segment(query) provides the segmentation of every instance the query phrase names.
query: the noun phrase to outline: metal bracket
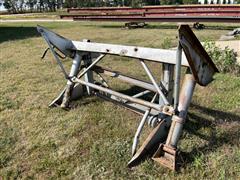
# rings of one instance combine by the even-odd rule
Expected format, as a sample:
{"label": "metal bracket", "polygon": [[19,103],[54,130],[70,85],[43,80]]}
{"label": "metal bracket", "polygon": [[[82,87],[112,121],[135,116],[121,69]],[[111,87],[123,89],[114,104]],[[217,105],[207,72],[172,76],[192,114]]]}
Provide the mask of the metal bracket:
{"label": "metal bracket", "polygon": [[152,159],[157,162],[164,166],[169,168],[175,171],[177,169],[176,162],[177,164],[176,158],[177,160],[177,149],[170,146],[164,145],[165,144],[160,144],[159,148],[158,149],[153,156]]}
{"label": "metal bracket", "polygon": [[187,25],[181,25],[179,29],[179,41],[187,58],[191,70],[197,83],[203,86],[205,86],[210,83],[213,79],[213,74],[214,76],[215,72],[219,72],[215,65],[197,38],[194,34],[190,27]]}

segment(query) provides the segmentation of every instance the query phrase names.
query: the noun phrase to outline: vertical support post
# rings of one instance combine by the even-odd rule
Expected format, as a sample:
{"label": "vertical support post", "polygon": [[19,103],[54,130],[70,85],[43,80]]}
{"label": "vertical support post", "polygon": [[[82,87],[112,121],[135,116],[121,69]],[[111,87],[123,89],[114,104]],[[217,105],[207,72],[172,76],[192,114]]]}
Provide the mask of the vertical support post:
{"label": "vertical support post", "polygon": [[[89,69],[85,74],[84,77],[85,82],[92,83],[94,82],[93,78],[93,74],[92,70]],[[92,60],[90,52],[89,54],[83,56],[83,60],[84,64],[86,67],[85,66],[84,70],[88,68],[87,67],[91,64],[92,64]],[[93,88],[89,88],[91,87],[86,86],[87,94],[90,95],[91,95],[92,89]]]}
{"label": "vertical support post", "polygon": [[170,128],[168,137],[166,143],[169,146],[176,148],[178,141],[182,132],[183,125],[185,121],[187,114],[188,109],[191,101],[196,83],[194,77],[190,71],[189,67],[187,71],[188,72],[186,72],[181,90],[179,98],[179,104],[177,109],[178,113],[178,117],[177,115],[174,115],[172,119],[172,123]]}
{"label": "vertical support post", "polygon": [[[92,64],[92,60],[91,53],[87,53],[87,54],[83,56],[83,62],[85,67],[84,70],[85,71],[89,65],[90,66]],[[93,76],[93,71],[89,69],[85,74],[84,77],[85,82],[92,83],[94,83]],[[91,88],[88,86],[86,86],[87,94],[89,95],[93,94],[90,92],[92,92],[92,88]],[[83,42],[90,42],[90,40],[88,39],[83,39]]]}
{"label": "vertical support post", "polygon": [[154,160],[171,169],[176,170],[177,166],[176,161],[177,163],[177,144],[182,133],[183,124],[184,124],[187,113],[188,108],[190,104],[193,94],[196,83],[194,77],[191,73],[189,67],[184,77],[184,79],[179,98],[179,103],[177,111],[177,115],[172,116],[172,120],[169,132],[167,138],[166,142],[165,144],[161,144],[156,152],[153,157]]}
{"label": "vertical support post", "polygon": [[[173,100],[173,81],[174,83],[173,79],[174,69],[174,65],[163,63],[162,68],[162,76],[161,81],[163,85],[168,92],[167,98],[170,104],[172,104]],[[159,99],[159,104],[163,104],[164,106],[164,103],[161,97]]]}
{"label": "vertical support post", "polygon": [[[67,84],[64,94],[63,99],[61,105],[62,108],[67,108],[69,106],[72,90],[74,86],[74,84],[70,79],[69,81],[68,79]],[[69,77],[72,77],[77,75],[78,74],[81,62],[81,58],[80,54],[76,53],[74,59],[73,58],[73,63],[71,67],[70,74],[69,72]]]}
{"label": "vertical support post", "polygon": [[182,48],[179,42],[177,49],[176,61],[175,72],[175,76],[174,91],[174,107],[175,111],[178,105],[179,99],[180,83],[181,73],[181,69],[182,53]]}

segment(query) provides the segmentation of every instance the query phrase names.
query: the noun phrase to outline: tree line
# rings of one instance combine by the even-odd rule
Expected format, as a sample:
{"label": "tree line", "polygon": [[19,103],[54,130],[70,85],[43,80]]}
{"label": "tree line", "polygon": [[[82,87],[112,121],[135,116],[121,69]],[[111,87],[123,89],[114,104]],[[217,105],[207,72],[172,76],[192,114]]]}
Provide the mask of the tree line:
{"label": "tree line", "polygon": [[9,12],[14,13],[31,12],[42,12],[51,11],[55,11],[60,8],[62,8],[64,4],[64,0],[3,0],[3,4],[4,6]]}
{"label": "tree line", "polygon": [[[1,1],[3,1],[3,5],[8,11],[12,13],[33,12],[38,12],[55,11],[58,9],[65,7],[65,8],[80,7],[101,7],[106,6],[104,7],[117,6],[123,6],[140,7],[146,5],[163,5],[184,4],[198,4],[198,0],[0,0]],[[223,1],[227,4],[231,0],[225,0]],[[240,0],[237,0],[238,4]]]}
{"label": "tree line", "polygon": [[197,4],[198,2],[198,0],[66,0],[65,3],[65,7],[91,7],[116,6],[123,6],[140,7],[146,5],[164,5],[183,4]]}

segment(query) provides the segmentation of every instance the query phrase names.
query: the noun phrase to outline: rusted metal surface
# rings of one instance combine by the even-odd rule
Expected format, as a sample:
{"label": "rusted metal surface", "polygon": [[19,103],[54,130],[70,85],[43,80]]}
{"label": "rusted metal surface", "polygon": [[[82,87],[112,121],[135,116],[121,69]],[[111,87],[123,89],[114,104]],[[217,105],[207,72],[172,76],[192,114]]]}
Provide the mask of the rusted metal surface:
{"label": "rusted metal surface", "polygon": [[156,147],[158,147],[158,145],[166,141],[167,136],[169,127],[171,123],[171,121],[168,117],[167,119],[160,121],[160,122],[157,127],[154,128],[143,143],[142,144],[142,145],[135,154],[132,158],[128,163],[128,167],[133,167],[137,165],[147,157],[152,155],[156,150]]}
{"label": "rusted metal surface", "polygon": [[111,7],[105,8],[80,8],[68,9],[69,14],[61,15],[60,18],[65,19],[72,19],[76,21],[112,21],[129,22],[127,23],[135,22],[133,23],[142,22],[205,22],[240,23],[240,6],[238,5],[185,5],[181,5],[179,6],[147,6],[139,8],[124,7],[112,8]]}
{"label": "rusted metal surface", "polygon": [[177,167],[176,164],[177,152],[176,148],[173,148],[163,144],[160,144],[160,145],[156,152],[153,156],[152,159],[157,162],[164,166],[169,168],[175,171]]}
{"label": "rusted metal surface", "polygon": [[193,76],[190,72],[189,70],[188,70],[184,78],[183,83],[179,97],[179,103],[178,108],[175,115],[172,116],[172,121],[171,125],[166,142],[160,145],[153,157],[153,161],[154,160],[167,167],[173,170],[176,170],[176,166],[177,152],[177,144],[182,133],[182,129],[184,124],[187,113],[193,94],[194,89],[196,84],[196,82]]}
{"label": "rusted metal surface", "polygon": [[207,5],[187,5],[167,6],[144,6],[140,8],[124,7],[110,7],[90,8],[69,8],[67,11],[70,13],[114,13],[121,12],[119,13],[126,12],[124,13],[129,12],[135,13],[138,12],[143,13],[143,12],[170,11],[170,10],[178,12],[179,11],[199,11],[210,10],[214,11],[220,10],[218,11],[225,10],[239,10],[240,8],[240,6],[238,5],[219,5],[209,4]]}
{"label": "rusted metal surface", "polygon": [[119,18],[103,17],[79,17],[73,18],[73,20],[78,21],[109,21],[128,22],[211,22],[232,23],[240,23],[240,17],[221,17],[217,16],[205,17],[194,16],[182,17],[176,17],[167,16],[163,17],[123,17]]}
{"label": "rusted metal surface", "polygon": [[60,15],[61,20],[62,19],[77,18],[92,17],[90,18],[99,17],[118,18],[122,18],[127,17],[131,18],[142,17],[165,17],[163,16],[170,17],[168,16],[173,17],[178,16],[182,17],[189,16],[201,16],[205,17],[214,16],[223,16],[230,17],[230,16],[234,17],[240,16],[240,7],[239,10],[214,10],[194,11],[195,10],[187,11],[168,11],[154,12],[134,13],[129,12],[125,13],[117,13],[97,14],[70,14]]}
{"label": "rusted metal surface", "polygon": [[179,41],[187,58],[192,72],[198,84],[205,86],[210,83],[213,79],[214,72],[218,72],[218,70],[205,50],[201,44],[192,31],[189,26],[185,25],[181,25],[179,29]]}
{"label": "rusted metal surface", "polygon": [[[177,51],[152,48],[139,47],[97,43],[93,43],[88,40],[84,40],[81,42],[68,40],[42,27],[38,27],[39,32],[42,34],[66,78],[67,85],[57,98],[49,105],[52,107],[60,106],[67,109],[75,98],[95,95],[104,99],[123,106],[143,116],[135,135],[132,148],[133,157],[128,164],[129,168],[138,164],[147,157],[151,157],[154,153],[153,159],[158,162],[174,170],[177,163],[177,146],[193,94],[196,83],[204,86],[211,82],[213,74],[219,72],[191,30],[188,26],[182,25],[179,29],[179,45]],[[143,72],[149,77],[149,82],[145,81],[99,66],[98,63],[105,60],[105,55],[109,55],[129,57],[141,63]],[[116,91],[112,88],[110,88],[107,82],[101,74],[107,75],[113,78],[119,79],[131,85],[139,87],[143,89],[133,95]],[[145,61],[150,61],[156,63],[162,63],[163,71],[161,81],[157,83],[156,79]],[[73,62],[69,74],[67,72],[60,60],[61,56],[56,52],[56,48],[66,56],[72,58]],[[147,121],[153,129],[137,151],[137,149],[140,135]],[[179,92],[181,76],[181,66],[187,67],[187,72],[185,73],[180,93]],[[173,76],[174,71],[175,65],[175,80]],[[174,86],[174,99],[173,96],[173,84]],[[143,98],[146,94],[149,98]],[[97,76],[92,75],[96,73]]]}

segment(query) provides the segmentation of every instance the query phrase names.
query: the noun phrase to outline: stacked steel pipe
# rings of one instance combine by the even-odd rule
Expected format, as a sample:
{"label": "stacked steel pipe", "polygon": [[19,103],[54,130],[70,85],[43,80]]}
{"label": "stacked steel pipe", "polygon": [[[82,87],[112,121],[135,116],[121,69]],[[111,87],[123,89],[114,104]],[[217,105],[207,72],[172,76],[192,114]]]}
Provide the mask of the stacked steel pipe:
{"label": "stacked steel pipe", "polygon": [[179,5],[177,6],[146,6],[139,8],[123,7],[85,8],[74,8],[68,9],[68,14],[62,15],[59,17],[62,19],[72,19],[78,21],[84,20],[95,21],[112,21],[135,22],[196,22],[227,22],[240,23],[240,5]]}

